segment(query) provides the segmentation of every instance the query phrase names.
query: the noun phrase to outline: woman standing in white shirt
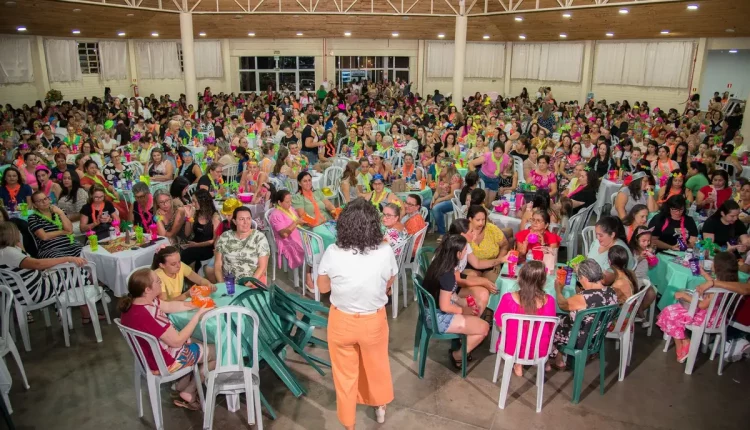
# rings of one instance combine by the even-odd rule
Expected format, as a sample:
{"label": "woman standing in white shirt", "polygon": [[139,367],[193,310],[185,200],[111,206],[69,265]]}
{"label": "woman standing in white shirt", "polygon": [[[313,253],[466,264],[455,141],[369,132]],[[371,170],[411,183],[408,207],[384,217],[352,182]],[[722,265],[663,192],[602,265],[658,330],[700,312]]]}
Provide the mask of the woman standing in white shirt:
{"label": "woman standing in white shirt", "polygon": [[385,405],[394,400],[393,387],[388,355],[388,341],[389,331],[385,308],[392,283],[399,272],[393,249],[383,242],[378,210],[365,199],[355,199],[342,211],[337,223],[337,242],[327,248],[319,266],[318,287],[322,293],[330,292],[331,307],[328,326],[328,339],[336,397],[338,418],[347,430],[354,430],[357,401],[375,407],[378,424],[385,421]]}

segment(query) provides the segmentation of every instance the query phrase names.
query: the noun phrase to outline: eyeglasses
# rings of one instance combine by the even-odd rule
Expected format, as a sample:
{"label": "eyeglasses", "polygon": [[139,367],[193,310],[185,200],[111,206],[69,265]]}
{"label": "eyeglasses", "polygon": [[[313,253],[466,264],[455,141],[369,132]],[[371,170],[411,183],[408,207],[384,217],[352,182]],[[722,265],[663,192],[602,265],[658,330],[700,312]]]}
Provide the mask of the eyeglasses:
{"label": "eyeglasses", "polygon": [[141,194],[139,195],[135,195],[134,197],[139,200],[144,199],[148,197],[148,194]]}
{"label": "eyeglasses", "polygon": [[412,207],[417,206],[419,206],[415,203],[411,203],[407,201],[406,203],[405,201],[405,205],[408,206]]}
{"label": "eyeglasses", "polygon": [[387,217],[392,218],[396,217],[399,215],[391,214],[384,213],[383,216],[383,217]]}
{"label": "eyeglasses", "polygon": [[49,197],[44,197],[33,202],[37,204],[40,203],[48,202],[50,201]]}
{"label": "eyeglasses", "polygon": [[159,201],[158,204],[160,206],[169,204],[172,201],[170,200],[161,200],[163,201]]}
{"label": "eyeglasses", "polygon": [[684,208],[670,208],[670,211],[675,212],[684,212]]}
{"label": "eyeglasses", "polygon": [[103,200],[105,198],[104,195],[95,195],[91,197],[93,198],[91,199],[96,200]]}

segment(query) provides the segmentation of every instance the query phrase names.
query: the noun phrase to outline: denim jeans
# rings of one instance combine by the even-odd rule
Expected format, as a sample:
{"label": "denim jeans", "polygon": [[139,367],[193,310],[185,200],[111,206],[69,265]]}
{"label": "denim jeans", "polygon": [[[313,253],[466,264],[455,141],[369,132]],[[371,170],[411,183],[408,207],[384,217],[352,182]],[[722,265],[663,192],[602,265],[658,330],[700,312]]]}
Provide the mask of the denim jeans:
{"label": "denim jeans", "polygon": [[447,200],[439,203],[434,206],[432,210],[432,215],[437,227],[438,233],[439,235],[443,235],[446,233],[445,218],[445,214],[451,213],[453,211],[453,207],[451,201]]}

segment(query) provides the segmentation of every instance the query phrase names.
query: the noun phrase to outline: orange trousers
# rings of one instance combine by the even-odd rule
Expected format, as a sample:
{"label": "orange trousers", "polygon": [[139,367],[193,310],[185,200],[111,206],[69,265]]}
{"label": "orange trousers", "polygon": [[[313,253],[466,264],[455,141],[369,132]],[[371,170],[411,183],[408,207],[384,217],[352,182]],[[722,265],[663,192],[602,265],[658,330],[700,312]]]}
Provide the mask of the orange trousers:
{"label": "orange trousers", "polygon": [[394,399],[393,386],[388,354],[388,342],[389,330],[385,308],[369,315],[360,315],[344,313],[331,304],[327,333],[337,405],[337,415],[343,426],[354,426],[357,403],[373,406],[387,405]]}

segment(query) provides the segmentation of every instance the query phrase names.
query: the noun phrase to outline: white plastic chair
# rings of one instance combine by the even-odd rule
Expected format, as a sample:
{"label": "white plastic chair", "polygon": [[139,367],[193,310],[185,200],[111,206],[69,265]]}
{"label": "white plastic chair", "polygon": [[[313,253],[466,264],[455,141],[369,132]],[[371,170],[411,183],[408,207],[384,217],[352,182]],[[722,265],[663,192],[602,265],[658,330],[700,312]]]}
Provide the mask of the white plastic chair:
{"label": "white plastic chair", "polygon": [[130,161],[132,162],[127,162],[123,164],[128,167],[133,172],[134,178],[133,177],[134,182],[138,182],[141,175],[143,175],[144,171],[144,166],[138,161]]}
{"label": "white plastic chair", "polygon": [[[499,398],[498,407],[504,409],[514,364],[529,365],[537,365],[537,393],[536,412],[541,412],[543,400],[544,368],[553,345],[551,337],[548,348],[544,351],[540,351],[541,340],[546,327],[551,326],[549,333],[554,334],[559,323],[558,318],[554,317],[535,316],[516,314],[502,314],[502,321],[503,328],[498,347],[493,376],[493,383],[497,382],[501,359],[505,360]],[[517,321],[516,343],[514,353],[509,355],[505,351],[506,339],[509,321]],[[521,344],[524,339],[525,347],[522,351]],[[532,356],[531,350],[532,344],[534,348]],[[524,327],[526,332],[524,336]]]}
{"label": "white plastic chair", "polygon": [[342,170],[346,168],[346,166],[350,160],[344,157],[338,156],[333,158],[333,166],[336,167],[341,168]]}
{"label": "white plastic chair", "polygon": [[455,190],[454,191],[454,198],[460,201],[460,196],[461,190],[459,189]]}
{"label": "white plastic chair", "polygon": [[596,205],[592,204],[575,215],[570,218],[568,228],[564,233],[560,246],[566,247],[567,251],[567,257],[568,261],[575,257],[577,250],[579,233],[583,228],[587,221],[595,206]]}
{"label": "white plastic chair", "polygon": [[[726,340],[726,328],[734,313],[739,302],[737,294],[721,288],[714,287],[708,290],[703,294],[714,294],[706,311],[706,317],[701,325],[688,324],[685,328],[691,331],[690,344],[685,373],[692,374],[699,348],[704,336],[716,335],[715,344],[710,358],[713,359],[717,349],[719,350],[719,358],[718,375],[722,375],[723,370],[724,352],[723,344]],[[694,292],[688,313],[691,317],[695,315],[700,297]],[[671,336],[664,334],[665,344],[664,352],[668,351],[671,340]]]}
{"label": "white plastic chair", "polygon": [[[223,394],[231,396],[236,400],[238,395],[244,392],[246,396],[247,414],[248,424],[256,424],[259,430],[263,429],[259,387],[258,336],[259,318],[253,310],[237,306],[227,306],[207,312],[200,321],[204,351],[210,347],[206,342],[208,338],[207,326],[212,320],[216,331],[214,340],[216,355],[216,366],[214,370],[208,370],[208,355],[204,354],[203,363],[206,385],[206,400],[204,408],[203,429],[212,429],[216,397]],[[243,359],[243,340],[252,345],[250,367],[246,366]]]}
{"label": "white plastic chair", "polygon": [[458,219],[465,218],[465,217],[462,211],[462,207],[457,198],[456,199],[455,197],[450,200],[452,204],[453,210],[453,220]]}
{"label": "white plastic chair", "polygon": [[[102,338],[96,303],[101,301],[108,324],[111,324],[108,308],[104,302],[105,293],[98,283],[95,264],[91,261],[83,266],[79,267],[71,263],[60,264],[48,269],[46,275],[57,274],[63,287],[58,295],[58,302],[61,318],[67,320],[69,329],[73,329],[71,307],[84,306],[88,307],[97,342],[101,344]],[[65,343],[69,348],[70,344],[68,330],[64,327]],[[88,275],[84,271],[88,271]]]}
{"label": "white plastic chair", "polygon": [[334,199],[338,199],[338,192],[340,187],[341,179],[343,173],[343,169],[335,166],[331,166],[325,170],[321,179],[321,188],[326,187],[330,188],[331,192],[333,193]]}
{"label": "white plastic chair", "polygon": [[[171,383],[192,372],[202,406],[205,402],[198,366],[196,365],[184,367],[173,373],[168,371],[158,340],[152,335],[129,328],[123,325],[118,317],[114,321],[120,330],[134,356],[134,379],[138,416],[139,418],[143,417],[143,411],[141,381],[142,377],[146,379],[150,402],[157,430],[164,430],[160,385],[167,383]],[[142,341],[146,344],[150,350],[158,369],[155,374],[148,366],[144,352]]]}
{"label": "white plastic chair", "polygon": [[419,210],[420,214],[426,222],[427,221],[428,221],[429,214],[429,210],[426,207],[422,206],[421,206]]}
{"label": "white plastic chair", "polygon": [[238,164],[234,163],[235,164],[230,164],[223,166],[222,171],[222,176],[227,177],[229,183],[233,183],[237,182]]}
{"label": "white plastic chair", "polygon": [[620,353],[620,360],[618,381],[623,381],[625,376],[626,370],[630,364],[632,353],[634,338],[634,326],[636,314],[645,296],[647,289],[644,289],[630,297],[622,304],[619,315],[614,325],[613,329],[606,334],[606,339],[614,339],[619,343]]}
{"label": "white plastic chair", "polygon": [[[265,225],[266,226],[264,233],[269,244],[271,254],[269,264],[271,264],[272,280],[276,281],[276,269],[278,264],[277,260],[279,257],[283,258],[282,263],[284,270],[286,271],[288,267],[288,263],[285,257],[278,255],[278,249],[275,238],[269,218],[271,213],[275,209],[273,208],[268,210],[264,213]],[[294,283],[295,287],[298,287],[299,277],[298,269],[293,270]]]}
{"label": "white plastic chair", "polygon": [[[302,238],[303,246],[305,253],[305,261],[302,267],[302,274],[306,273],[306,267],[310,267],[313,283],[314,291],[313,291],[315,300],[320,302],[320,292],[317,285],[318,269],[324,250],[324,243],[321,236],[307,229],[300,228],[299,230]],[[307,286],[303,278],[302,284],[303,294],[305,296]],[[315,252],[315,247],[317,247],[318,252]]]}
{"label": "white plastic chair", "polygon": [[[397,318],[398,312],[398,303],[399,299],[398,295],[399,291],[399,286],[402,276],[402,268],[405,267],[409,241],[407,240],[397,246],[397,247],[393,249],[396,256],[399,272],[395,278],[394,282],[391,289],[392,307],[392,318]],[[405,291],[407,288],[406,280],[404,274],[403,279],[403,287]],[[406,295],[404,299],[406,302]]]}
{"label": "white plastic chair", "polygon": [[[26,304],[21,304],[19,300],[15,300],[15,310],[18,326],[21,333],[24,348],[27,352],[31,351],[29,332],[28,328],[27,313],[34,310],[41,309],[44,317],[46,327],[50,327],[49,307],[57,304],[57,296],[55,295],[44,301],[36,303],[30,295],[22,278],[15,272],[5,269],[0,269],[0,280],[4,285],[8,285],[13,290],[19,290]],[[67,326],[63,325],[64,330],[67,330]]]}
{"label": "white plastic chair", "polygon": [[[657,300],[655,298],[649,306],[647,320],[648,324],[647,331],[647,336],[651,337],[654,324],[654,320],[656,312],[656,304]],[[640,279],[639,280],[642,284],[644,290],[653,289],[654,293],[658,293],[658,291],[648,278]]]}
{"label": "white plastic chair", "polygon": [[194,184],[191,184],[187,187],[186,196],[188,199],[192,199],[193,196],[197,190],[197,183],[192,183]]}
{"label": "white plastic chair", "polygon": [[732,181],[736,181],[738,174],[737,169],[731,163],[718,161],[716,164],[716,166],[721,169],[726,171]]}
{"label": "white plastic chair", "polygon": [[403,153],[396,153],[396,155],[392,158],[391,165],[392,163],[392,168],[394,171],[401,168],[402,167],[404,162],[403,157]]}
{"label": "white plastic chair", "polygon": [[514,169],[517,174],[518,178],[518,182],[526,182],[524,178],[523,160],[518,156],[512,156],[513,158],[514,165]]}
{"label": "white plastic chair", "polygon": [[596,239],[595,236],[595,226],[586,226],[581,232],[581,236],[583,240],[583,255],[585,256],[589,254],[589,250]]}
{"label": "white plastic chair", "polygon": [[10,334],[12,305],[15,300],[12,290],[7,285],[0,285],[0,358],[4,358],[9,353],[11,353],[19,369],[23,379],[24,386],[27,390],[30,388],[22,361],[16,345]]}
{"label": "white plastic chair", "polygon": [[477,187],[481,189],[486,189],[485,182],[480,178],[478,182]]}

